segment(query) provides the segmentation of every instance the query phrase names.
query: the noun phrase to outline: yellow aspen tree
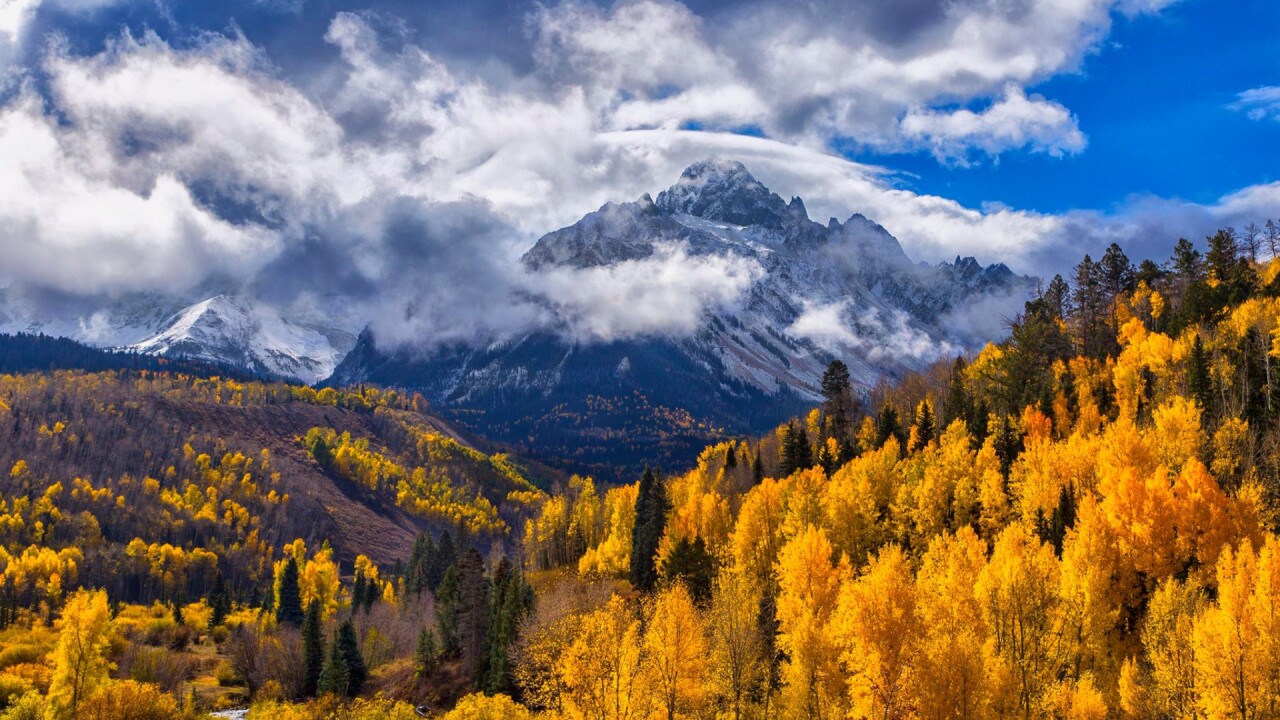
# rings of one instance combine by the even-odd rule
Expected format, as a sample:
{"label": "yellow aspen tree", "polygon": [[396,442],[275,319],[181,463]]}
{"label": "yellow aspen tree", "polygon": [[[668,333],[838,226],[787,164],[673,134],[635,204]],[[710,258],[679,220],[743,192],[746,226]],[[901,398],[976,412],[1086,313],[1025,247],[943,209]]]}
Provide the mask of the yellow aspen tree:
{"label": "yellow aspen tree", "polygon": [[809,525],[781,549],[776,569],[779,591],[777,606],[779,629],[779,645],[788,657],[782,669],[783,699],[795,717],[811,720],[820,720],[842,716],[843,683],[838,644],[832,636],[831,622],[841,584],[850,574],[846,558],[833,563],[833,548],[823,531]]}
{"label": "yellow aspen tree", "polygon": [[652,687],[656,700],[655,707],[669,720],[697,716],[704,704],[707,678],[707,646],[703,621],[688,591],[682,583],[676,582],[666,586],[649,602],[648,615],[644,636],[644,649],[652,679]]}
{"label": "yellow aspen tree", "polygon": [[58,623],[58,642],[53,655],[54,669],[48,695],[51,716],[59,719],[76,717],[81,703],[87,700],[97,688],[108,680],[110,665],[106,657],[109,642],[110,616],[106,592],[102,590],[79,590],[68,599]]}
{"label": "yellow aspen tree", "polygon": [[915,581],[907,558],[899,546],[891,545],[881,550],[858,579],[842,585],[835,622],[836,634],[844,647],[843,661],[850,674],[848,685],[852,716],[888,720],[910,717],[915,703],[913,695],[917,684],[915,674],[921,639],[921,627],[917,614]]}
{"label": "yellow aspen tree", "polygon": [[1194,585],[1169,578],[1159,586],[1151,598],[1142,631],[1142,642],[1150,676],[1145,685],[1145,701],[1158,717],[1184,718],[1197,716],[1199,709],[1196,670],[1196,645],[1194,631],[1196,620],[1206,604],[1201,589]]}
{"label": "yellow aspen tree", "polygon": [[986,563],[986,546],[969,527],[963,527],[955,534],[934,538],[924,556],[917,580],[917,610],[922,627],[921,648],[916,677],[917,710],[921,720],[960,720],[981,718],[985,711],[986,693],[982,647],[986,634],[982,609],[975,594],[976,582]]}
{"label": "yellow aspen tree", "polygon": [[781,530],[784,513],[784,483],[767,477],[761,484],[753,488],[744,498],[730,542],[735,564],[753,575],[761,584],[772,583],[773,570],[781,544]]}
{"label": "yellow aspen tree", "polygon": [[583,617],[573,642],[561,658],[559,672],[564,689],[564,708],[567,717],[588,720],[638,720],[647,717],[649,709],[640,623],[634,612],[625,599],[615,595],[604,607]]}
{"label": "yellow aspen tree", "polygon": [[1102,516],[1095,498],[1091,495],[1081,498],[1074,527],[1068,531],[1064,541],[1061,563],[1061,591],[1064,630],[1069,660],[1069,676],[1075,681],[1090,673],[1105,687],[1113,687],[1124,658],[1138,650],[1124,643],[1125,638],[1119,627],[1124,607],[1136,604],[1134,575],[1123,567],[1113,532]]}
{"label": "yellow aspen tree", "polygon": [[1065,659],[1058,561],[1051,547],[1041,542],[1020,525],[1015,524],[1003,531],[996,541],[990,561],[979,576],[975,589],[989,633],[985,646],[986,658],[992,690],[992,711],[996,717],[1020,717],[1029,720],[1042,712],[1048,690],[1064,667]]}
{"label": "yellow aspen tree", "polygon": [[730,566],[721,570],[714,585],[707,623],[710,638],[711,684],[727,707],[727,715],[734,720],[741,720],[748,694],[762,678],[765,667],[764,649],[759,624],[761,593],[755,580],[742,567]]}
{"label": "yellow aspen tree", "polygon": [[1245,541],[1234,552],[1230,547],[1224,550],[1217,565],[1218,601],[1202,613],[1195,624],[1195,670],[1202,713],[1210,720],[1250,720],[1280,716],[1280,627],[1276,617],[1280,602],[1280,541],[1270,535],[1259,554]]}

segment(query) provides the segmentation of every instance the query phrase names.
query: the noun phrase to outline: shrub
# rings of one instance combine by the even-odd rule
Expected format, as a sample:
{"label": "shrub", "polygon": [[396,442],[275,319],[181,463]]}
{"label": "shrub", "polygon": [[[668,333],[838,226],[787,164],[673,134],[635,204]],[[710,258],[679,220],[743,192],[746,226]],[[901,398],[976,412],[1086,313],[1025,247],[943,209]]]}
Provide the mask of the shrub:
{"label": "shrub", "polygon": [[130,680],[108,682],[100,687],[88,701],[80,706],[77,720],[173,720],[183,716],[174,697],[154,685]]}

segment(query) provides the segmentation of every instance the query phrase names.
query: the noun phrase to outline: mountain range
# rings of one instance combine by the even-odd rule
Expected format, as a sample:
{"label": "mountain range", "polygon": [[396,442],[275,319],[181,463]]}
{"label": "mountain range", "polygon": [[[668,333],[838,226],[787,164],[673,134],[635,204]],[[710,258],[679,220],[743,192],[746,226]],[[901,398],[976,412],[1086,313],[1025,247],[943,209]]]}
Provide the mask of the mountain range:
{"label": "mountain range", "polygon": [[971,257],[934,265],[912,263],[891,233],[860,214],[822,224],[810,220],[800,197],[785,202],[735,161],[711,160],[690,166],[671,189],[627,203],[606,205],[573,225],[544,235],[522,258],[527,270],[534,274],[565,268],[607,267],[648,258],[677,246],[691,258],[710,256],[738,258],[759,269],[738,306],[707,313],[694,334],[669,333],[607,341],[583,341],[544,329],[484,346],[457,346],[426,353],[413,349],[381,350],[374,335],[366,332],[336,370],[332,383],[372,382],[412,387],[486,435],[514,444],[528,456],[565,459],[574,467],[607,475],[607,465],[688,462],[710,437],[760,432],[818,401],[821,376],[832,359],[843,359],[861,389],[988,341],[1036,290],[1036,279],[1017,275],[1003,264],[983,266]]}
{"label": "mountain range", "polygon": [[204,360],[310,384],[387,384],[415,389],[460,423],[531,456],[607,477],[612,468],[647,462],[672,466],[688,461],[710,438],[761,431],[817,402],[821,376],[831,359],[843,359],[860,389],[978,346],[1003,330],[1002,324],[1036,291],[1037,282],[998,263],[984,266],[971,257],[933,265],[913,262],[888,230],[860,214],[823,224],[811,220],[800,197],[786,201],[757,180],[740,162],[714,159],[691,165],[671,188],[629,203],[609,203],[570,226],[545,235],[521,258],[528,275],[607,268],[668,256],[693,262],[713,257],[750,269],[747,286],[735,303],[706,310],[693,332],[668,331],[612,338],[581,338],[558,327],[540,327],[503,339],[439,347],[430,342],[382,347],[375,334],[336,313],[288,314],[247,294],[213,288],[202,298],[146,295],[86,304],[30,297],[12,287],[0,299],[0,332],[38,332],[77,339],[93,346]]}

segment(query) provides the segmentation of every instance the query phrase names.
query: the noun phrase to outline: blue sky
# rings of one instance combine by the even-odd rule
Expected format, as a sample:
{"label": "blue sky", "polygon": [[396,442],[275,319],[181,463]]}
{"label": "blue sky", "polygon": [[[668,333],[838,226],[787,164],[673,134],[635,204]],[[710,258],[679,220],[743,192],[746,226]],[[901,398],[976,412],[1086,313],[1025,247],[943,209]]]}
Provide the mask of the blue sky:
{"label": "blue sky", "polygon": [[1076,114],[1089,146],[1077,155],[1055,158],[1034,154],[1008,153],[993,161],[962,169],[938,162],[928,154],[849,153],[856,159],[880,163],[912,175],[907,184],[922,191],[952,197],[974,207],[991,201],[1050,213],[1082,208],[1111,209],[1133,195],[1153,195],[1207,203],[1242,187],[1276,181],[1280,175],[1280,122],[1253,119],[1229,107],[1243,90],[1280,83],[1280,41],[1267,29],[1280,27],[1280,4],[1263,0],[1192,0],[1169,7],[1161,15],[1119,20],[1106,43],[1086,60],[1080,73],[1065,73],[1033,86],[1032,90],[1064,104]]}
{"label": "blue sky", "polygon": [[[777,193],[802,196],[816,220],[862,213],[888,227],[912,257],[930,263],[966,254],[1036,274],[1068,273],[1081,254],[1120,241],[1134,257],[1166,258],[1175,240],[1280,215],[1280,66],[1273,28],[1280,27],[1280,5],[1266,0],[620,0],[426,2],[413,0],[0,0],[0,229],[0,283],[21,281],[62,293],[190,292],[220,278],[273,278],[296,294],[366,292],[406,252],[425,267],[465,267],[467,257],[515,259],[540,236],[604,204],[662,190],[690,163],[715,155],[739,159]],[[279,279],[292,267],[351,267],[332,288]],[[437,246],[401,233],[406,213],[437,229]]]}

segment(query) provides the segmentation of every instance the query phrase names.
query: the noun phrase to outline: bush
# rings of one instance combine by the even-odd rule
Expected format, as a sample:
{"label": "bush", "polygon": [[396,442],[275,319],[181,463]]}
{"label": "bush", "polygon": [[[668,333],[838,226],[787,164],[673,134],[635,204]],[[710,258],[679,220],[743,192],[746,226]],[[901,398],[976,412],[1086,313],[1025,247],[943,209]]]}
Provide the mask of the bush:
{"label": "bush", "polygon": [[121,667],[127,677],[137,682],[157,685],[166,692],[176,692],[191,675],[191,661],[187,656],[174,653],[164,649],[144,646],[131,645],[120,661]]}
{"label": "bush", "polygon": [[236,670],[231,663],[224,661],[217,666],[214,675],[220,687],[231,687],[245,684],[245,681]]}
{"label": "bush", "polygon": [[474,694],[463,698],[452,710],[443,716],[442,720],[530,720],[532,716],[528,709],[516,703],[510,698],[504,695],[487,696],[480,694]]}
{"label": "bush", "polygon": [[106,683],[95,692],[88,701],[80,705],[77,720],[173,720],[184,716],[173,696],[163,691],[155,685],[127,680]]}
{"label": "bush", "polygon": [[0,720],[43,720],[46,709],[44,698],[40,693],[32,692],[21,697],[0,715]]}
{"label": "bush", "polygon": [[9,706],[16,700],[30,692],[36,689],[28,679],[4,673],[0,678],[0,708]]}
{"label": "bush", "polygon": [[42,661],[47,654],[50,648],[27,644],[16,644],[7,646],[0,652],[0,669],[8,668],[15,665]]}

